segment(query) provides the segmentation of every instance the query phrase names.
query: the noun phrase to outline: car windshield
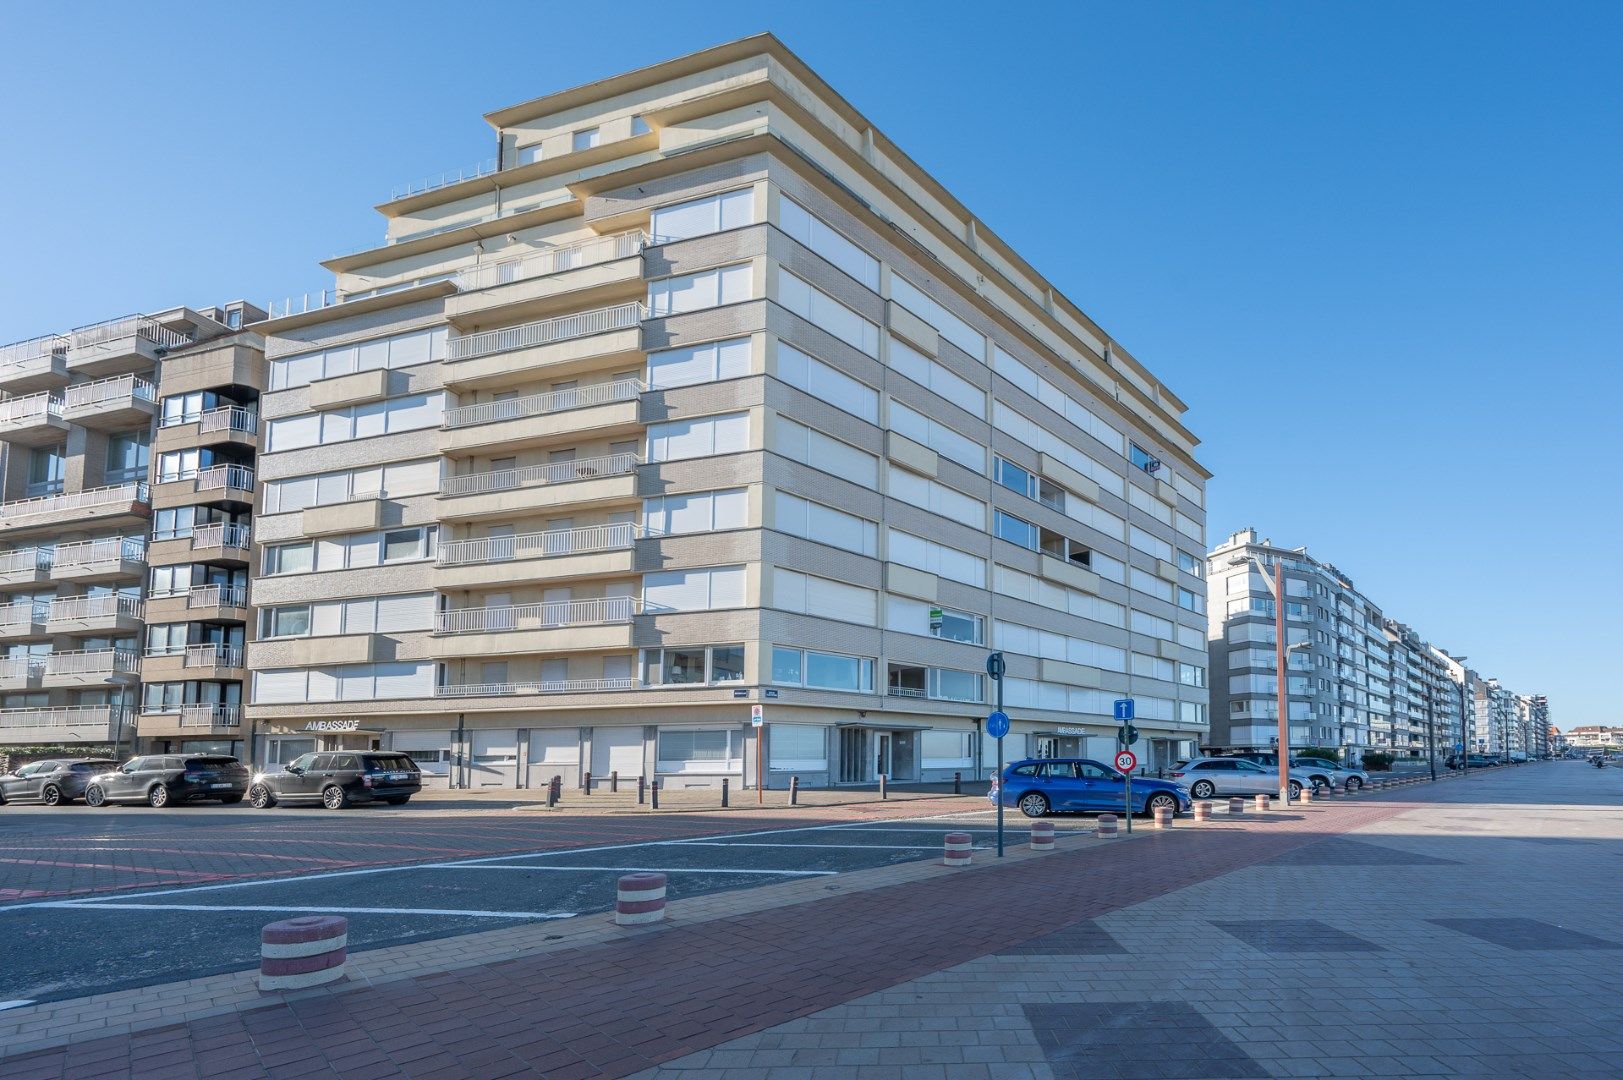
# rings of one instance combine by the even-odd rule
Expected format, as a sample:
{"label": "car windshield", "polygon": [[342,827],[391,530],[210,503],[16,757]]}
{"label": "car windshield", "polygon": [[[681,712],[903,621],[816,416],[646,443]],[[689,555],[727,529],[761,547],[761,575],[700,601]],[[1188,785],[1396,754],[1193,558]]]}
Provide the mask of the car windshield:
{"label": "car windshield", "polygon": [[395,755],[383,757],[369,757],[364,759],[365,768],[367,772],[381,772],[412,771],[417,767],[407,755]]}
{"label": "car windshield", "polygon": [[72,771],[78,773],[96,774],[116,769],[119,764],[115,761],[92,761],[75,763],[71,767]]}

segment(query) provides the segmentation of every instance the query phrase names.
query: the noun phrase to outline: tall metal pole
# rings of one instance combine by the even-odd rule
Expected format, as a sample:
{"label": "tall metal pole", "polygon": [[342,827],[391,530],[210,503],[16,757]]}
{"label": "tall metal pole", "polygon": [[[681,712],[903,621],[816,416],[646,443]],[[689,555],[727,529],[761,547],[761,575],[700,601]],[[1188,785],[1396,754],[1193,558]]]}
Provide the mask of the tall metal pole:
{"label": "tall metal pole", "polygon": [[[998,786],[998,796],[996,802],[997,830],[997,858],[1003,858],[1005,853],[1004,816],[1003,794],[1001,788],[1004,766],[1004,747],[1003,736],[997,738],[997,765],[996,782]],[[996,687],[997,711],[1002,712],[1004,707],[1004,685],[1002,656],[998,653],[998,660],[993,677]]]}
{"label": "tall metal pole", "polygon": [[1290,752],[1287,685],[1288,681],[1285,617],[1285,600],[1282,562],[1276,556],[1274,571],[1274,584],[1277,680],[1279,796],[1281,809],[1289,804],[1289,770]]}

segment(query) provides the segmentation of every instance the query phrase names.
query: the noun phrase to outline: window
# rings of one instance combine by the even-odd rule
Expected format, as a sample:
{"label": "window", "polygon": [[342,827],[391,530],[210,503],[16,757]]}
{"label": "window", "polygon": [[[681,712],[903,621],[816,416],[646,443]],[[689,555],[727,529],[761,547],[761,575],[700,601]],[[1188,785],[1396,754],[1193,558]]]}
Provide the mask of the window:
{"label": "window", "polygon": [[893,399],[889,403],[888,418],[891,429],[908,438],[975,472],[984,474],[986,467],[986,451],[982,444],[923,414]]}
{"label": "window", "polygon": [[1095,411],[1006,352],[1001,347],[993,346],[993,367],[995,371],[1099,441],[1119,455],[1125,453],[1125,435],[1103,420]]}
{"label": "window", "polygon": [[543,150],[542,143],[536,142],[516,149],[516,165],[528,165],[543,159]]}
{"label": "window", "polygon": [[[1088,639],[1069,637],[1054,631],[998,620],[993,625],[994,643],[997,648],[1041,658],[1057,660],[1124,673],[1128,668],[1127,651]],[[1112,710],[1107,706],[1102,710],[1108,714]]]}
{"label": "window", "polygon": [[992,425],[1034,450],[1049,454],[1095,482],[1102,489],[1126,500],[1126,481],[1124,477],[1084,452],[1070,441],[1054,434],[1002,400],[993,400]]}
{"label": "window", "polygon": [[984,362],[986,358],[986,338],[901,276],[893,273],[891,277],[891,299],[936,328],[940,335],[977,360]]}
{"label": "window", "polygon": [[974,733],[947,731],[928,730],[921,733],[921,767],[928,769],[957,769],[968,768],[974,765],[972,742]]}
{"label": "window", "polygon": [[644,650],[642,655],[643,681],[644,685],[696,685],[744,681],[744,651],[742,645],[716,645]]}
{"label": "window", "polygon": [[787,271],[780,268],[778,272],[778,302],[786,309],[872,357],[878,357],[878,327],[838,301]]}
{"label": "window", "polygon": [[1180,570],[1195,577],[1203,577],[1204,561],[1196,556],[1180,549],[1176,551],[1177,559],[1177,564]]}
{"label": "window", "polygon": [[1159,460],[1135,443],[1129,443],[1129,459],[1132,465],[1148,473],[1154,473],[1159,470],[1161,464]]}
{"label": "window", "polygon": [[1134,632],[1166,640],[1172,640],[1174,636],[1172,622],[1134,609],[1131,613],[1131,628]]}
{"label": "window", "polygon": [[1206,669],[1201,666],[1179,662],[1177,666],[1178,672],[1178,681],[1184,685],[1202,687],[1206,685]]}
{"label": "window", "polygon": [[820,771],[828,768],[826,727],[811,725],[774,723],[770,726],[767,743],[770,761],[769,768],[773,771]]}
{"label": "window", "polygon": [[105,478],[110,485],[147,479],[150,461],[150,437],[146,429],[134,432],[116,433],[108,436]]}
{"label": "window", "polygon": [[305,605],[272,608],[267,614],[267,637],[277,637],[307,636],[310,632],[310,605]]}
{"label": "window", "polygon": [[1039,530],[1034,524],[1008,514],[1001,510],[995,509],[993,534],[997,537],[1033,551],[1039,551]]}
{"label": "window", "polygon": [[262,704],[382,699],[427,698],[434,694],[436,664],[425,662],[383,663],[306,668],[260,669],[253,673],[253,702]]}
{"label": "window", "polygon": [[269,361],[270,389],[274,391],[307,385],[313,381],[366,370],[401,368],[444,359],[448,328],[435,327]]}
{"label": "window", "polygon": [[975,645],[984,645],[984,616],[958,611],[899,596],[888,596],[886,602],[886,629],[896,632],[935,637]]}
{"label": "window", "polygon": [[645,574],[643,578],[643,598],[646,605],[673,611],[703,611],[739,607],[745,603],[745,570],[741,565],[714,568],[668,571]]}
{"label": "window", "polygon": [[396,497],[432,493],[438,489],[440,464],[437,458],[343,471],[271,481],[264,483],[264,504],[266,513],[290,512],[308,507],[383,496]]}
{"label": "window", "polygon": [[218,395],[212,391],[198,391],[190,393],[165,397],[162,402],[161,426],[167,427],[196,422],[200,419],[203,411],[216,407],[219,403]]}
{"label": "window", "polygon": [[319,445],[330,445],[355,439],[440,426],[444,410],[444,393],[436,392],[431,394],[413,395],[326,412],[304,414],[270,420],[266,424],[267,452],[281,452]]}
{"label": "window", "polygon": [[197,508],[191,506],[175,508],[155,510],[152,537],[156,540],[187,538],[193,536]]}
{"label": "window", "polygon": [[1130,526],[1128,541],[1130,545],[1136,549],[1161,560],[1170,561],[1172,557],[1172,548],[1169,543],[1135,526]]}
{"label": "window", "polygon": [[571,151],[579,151],[595,147],[600,144],[600,128],[594,127],[578,130],[572,133],[571,140]]}
{"label": "window", "polygon": [[1174,588],[1171,583],[1165,581],[1157,576],[1137,567],[1131,567],[1129,571],[1129,581],[1132,588],[1167,602],[1172,602],[1174,598]]}
{"label": "window", "polygon": [[783,685],[802,686],[808,688],[873,693],[873,660],[829,653],[780,647],[774,647],[772,654],[772,682]]}
{"label": "window", "polygon": [[754,221],[754,190],[746,188],[655,209],[651,216],[651,230],[654,244],[662,244],[749,225]]}
{"label": "window", "polygon": [[978,529],[985,529],[986,508],[984,503],[955,489],[892,465],[887,470],[887,494],[899,500]]}
{"label": "window", "polygon": [[650,389],[656,389],[718,381],[745,376],[750,373],[752,357],[750,338],[740,338],[651,353],[648,357],[647,382]]}
{"label": "window", "polygon": [[872,489],[877,489],[879,463],[877,457],[800,423],[778,415],[774,423],[772,449],[782,456]]}
{"label": "window", "polygon": [[631,134],[633,137],[649,133],[651,129],[644,117],[640,115],[633,115],[631,118]]}
{"label": "window", "polygon": [[743,733],[733,728],[708,730],[663,729],[658,732],[657,751],[657,769],[663,773],[737,772],[742,769]]}
{"label": "window", "polygon": [[329,600],[263,609],[261,613],[264,636],[270,638],[369,633],[387,633],[427,630],[432,627],[435,599],[433,594],[421,593]]}
{"label": "window", "polygon": [[805,499],[778,489],[774,497],[774,521],[777,529],[786,533],[864,555],[875,556],[877,552],[877,525],[873,522]]}
{"label": "window", "polygon": [[662,462],[740,452],[749,449],[750,418],[748,413],[741,412],[650,425],[648,429],[648,457],[650,462]]}
{"label": "window", "polygon": [[986,560],[947,546],[892,528],[888,531],[887,556],[890,561],[978,588],[984,588],[986,580]]}
{"label": "window", "polygon": [[772,607],[823,618],[872,626],[877,624],[877,595],[875,591],[831,579],[814,576],[777,566],[773,572]]}
{"label": "window", "polygon": [[320,540],[265,546],[264,573],[268,575],[367,567],[390,562],[400,562],[434,558],[437,550],[437,529],[433,526],[325,537]]}
{"label": "window", "polygon": [[741,528],[747,525],[748,501],[746,488],[736,488],[717,491],[672,495],[646,500],[644,506],[646,528],[656,533],[673,535]]}
{"label": "window", "polygon": [[914,382],[927,388],[978,418],[984,418],[986,405],[985,392],[938,362],[913,349],[898,339],[891,337],[888,346],[888,359],[891,367]]}
{"label": "window", "polygon": [[414,560],[423,557],[424,538],[422,529],[392,530],[383,534],[383,559],[384,563]]}
{"label": "window", "polygon": [[649,286],[649,310],[652,317],[670,316],[748,300],[752,295],[752,267],[748,263],[712,269],[651,282]]}
{"label": "window", "polygon": [[65,446],[58,445],[50,447],[38,447],[30,450],[27,495],[31,497],[61,494],[65,478]]}
{"label": "window", "polygon": [[784,196],[779,203],[779,227],[787,234],[871,290],[877,292],[879,287],[879,263],[872,256],[792,200]]}
{"label": "window", "polygon": [[779,342],[776,356],[776,374],[780,380],[853,415],[872,423],[878,423],[878,392],[855,378],[785,343]]}

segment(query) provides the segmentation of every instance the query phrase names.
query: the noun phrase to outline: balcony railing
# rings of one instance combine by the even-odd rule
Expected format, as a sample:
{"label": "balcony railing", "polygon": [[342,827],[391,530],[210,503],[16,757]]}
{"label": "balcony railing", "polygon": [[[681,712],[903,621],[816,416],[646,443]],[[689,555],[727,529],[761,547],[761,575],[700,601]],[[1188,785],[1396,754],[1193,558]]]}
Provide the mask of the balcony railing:
{"label": "balcony railing", "polygon": [[639,301],[623,304],[455,338],[449,340],[447,360],[453,361],[466,360],[513,350],[538,346],[636,326],[646,317],[646,306]]}
{"label": "balcony railing", "polygon": [[0,709],[0,730],[19,728],[68,728],[78,726],[110,726],[115,723],[122,727],[127,715],[123,707],[108,705],[71,706]]}
{"label": "balcony railing", "polygon": [[71,510],[83,510],[123,503],[150,503],[149,485],[144,480],[89,489],[71,493],[38,496],[34,498],[0,504],[0,524],[14,524],[35,516]]}
{"label": "balcony railing", "polygon": [[213,523],[196,527],[192,534],[192,550],[203,550],[217,548],[225,548],[247,550],[251,540],[251,529],[249,525],[240,523]]}
{"label": "balcony railing", "polygon": [[137,619],[143,618],[144,601],[141,597],[118,594],[107,595],[62,597],[54,599],[50,602],[49,620],[53,622],[64,621],[79,621],[91,619],[126,616]]}
{"label": "balcony railing", "polygon": [[237,406],[226,406],[204,411],[198,416],[199,432],[205,434],[223,431],[231,431],[252,434],[257,431],[258,423],[257,411]]}
{"label": "balcony railing", "polygon": [[507,536],[500,536],[441,543],[438,554],[438,565],[447,567],[471,565],[629,549],[644,532],[643,527],[631,521]]}
{"label": "balcony railing", "polygon": [[47,601],[23,601],[0,605],[0,630],[13,630],[44,624],[49,614],[51,604]]}
{"label": "balcony railing", "polygon": [[140,656],[137,651],[130,649],[103,649],[69,652],[55,652],[47,655],[46,675],[95,675],[134,674],[139,671]]}
{"label": "balcony railing", "polygon": [[459,291],[473,291],[637,255],[649,242],[648,234],[639,229],[629,232],[592,238],[572,244],[549,248],[524,257],[471,267],[458,272],[454,280]]}
{"label": "balcony railing", "polygon": [[639,455],[632,453],[622,453],[602,457],[497,470],[487,472],[442,477],[440,491],[442,495],[453,496],[494,492],[629,474],[641,463]]}
{"label": "balcony railing", "polygon": [[147,316],[133,315],[75,329],[69,333],[71,348],[76,350],[101,346],[129,339],[143,339],[163,348],[175,348],[190,344],[193,336],[163,326]]}
{"label": "balcony railing", "polygon": [[142,563],[146,558],[146,540],[141,537],[110,537],[93,540],[59,544],[54,550],[53,562],[57,569],[78,569],[129,562]]}
{"label": "balcony railing", "polygon": [[609,597],[595,599],[545,602],[486,608],[473,608],[436,612],[435,631],[444,634],[506,632],[578,626],[626,623],[646,609],[639,597]]}
{"label": "balcony railing", "polygon": [[391,190],[390,201],[397,200],[424,193],[465,181],[493,174],[498,171],[497,159],[489,158],[477,163],[412,182],[393,186]]}
{"label": "balcony railing", "polygon": [[442,427],[451,430],[558,413],[601,405],[635,400],[645,389],[645,384],[639,379],[623,379],[610,382],[510,399],[480,403],[448,410],[444,415]]}
{"label": "balcony railing", "polygon": [[255,476],[253,469],[241,465],[230,464],[213,466],[200,470],[196,475],[195,491],[234,490],[249,493],[253,493]]}
{"label": "balcony railing", "polygon": [[244,586],[212,584],[192,587],[187,591],[187,607],[191,609],[219,607],[246,607],[247,590]]}
{"label": "balcony railing", "polygon": [[184,666],[188,668],[227,667],[242,667],[243,649],[239,646],[210,643],[186,646]]}
{"label": "balcony railing", "polygon": [[538,694],[628,690],[635,688],[634,679],[626,678],[537,681],[504,683],[457,684],[437,686],[435,692],[437,697],[457,698]]}
{"label": "balcony railing", "polygon": [[179,722],[181,727],[222,728],[240,728],[242,717],[242,706],[207,703],[182,705],[179,711]]}
{"label": "balcony railing", "polygon": [[41,673],[45,670],[46,655],[22,655],[0,658],[0,679],[28,679]]}
{"label": "balcony railing", "polygon": [[47,391],[0,401],[0,425],[10,425],[21,426],[61,417],[63,413],[63,399],[55,392]]}
{"label": "balcony railing", "polygon": [[130,374],[68,386],[64,391],[63,400],[66,409],[90,408],[126,400],[137,400],[153,403],[157,400],[156,389],[150,381]]}
{"label": "balcony railing", "polygon": [[48,571],[52,568],[55,549],[48,547],[29,547],[0,553],[0,574],[24,573],[36,570]]}
{"label": "balcony railing", "polygon": [[34,366],[49,366],[54,359],[65,359],[70,340],[64,335],[51,334],[0,346],[0,375],[12,375],[13,369]]}

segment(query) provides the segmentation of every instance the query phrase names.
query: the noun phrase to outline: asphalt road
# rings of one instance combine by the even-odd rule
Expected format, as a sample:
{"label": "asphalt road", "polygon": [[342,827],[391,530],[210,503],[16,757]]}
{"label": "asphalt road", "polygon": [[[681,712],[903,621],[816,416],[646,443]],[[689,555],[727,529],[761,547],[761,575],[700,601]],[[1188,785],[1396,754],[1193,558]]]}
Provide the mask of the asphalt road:
{"label": "asphalt road", "polygon": [[[8,806],[0,810],[0,939],[7,943],[0,969],[0,1004],[61,999],[254,967],[258,961],[258,933],[265,923],[303,913],[343,913],[350,919],[350,948],[361,950],[612,909],[616,877],[632,870],[663,870],[673,899],[939,857],[943,833],[967,827],[979,845],[995,846],[994,815],[979,800],[955,800],[949,817],[912,807],[665,816],[549,814],[369,807],[348,811],[184,807],[175,809]],[[1091,826],[1091,818],[1055,819],[1060,836]],[[1024,818],[1009,819],[1008,843],[1026,843]]]}

